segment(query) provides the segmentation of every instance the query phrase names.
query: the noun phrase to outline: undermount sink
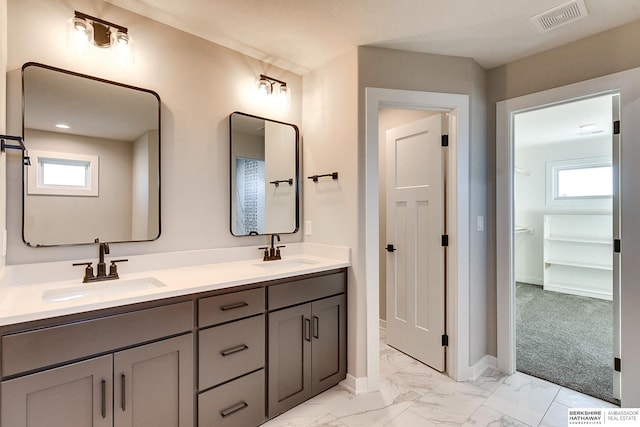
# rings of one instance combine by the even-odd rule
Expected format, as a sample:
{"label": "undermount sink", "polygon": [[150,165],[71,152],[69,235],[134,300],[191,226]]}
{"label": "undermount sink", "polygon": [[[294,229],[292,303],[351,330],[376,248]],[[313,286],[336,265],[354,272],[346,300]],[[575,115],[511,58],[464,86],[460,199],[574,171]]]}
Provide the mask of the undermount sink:
{"label": "undermount sink", "polygon": [[298,268],[316,264],[318,263],[318,261],[302,258],[295,259],[287,259],[271,261],[264,261],[255,265],[270,270],[279,270],[293,268]]}
{"label": "undermount sink", "polygon": [[130,292],[154,289],[167,286],[152,276],[138,279],[122,280],[118,279],[109,281],[71,286],[62,288],[43,291],[43,300],[46,302],[59,302],[99,296],[116,296]]}

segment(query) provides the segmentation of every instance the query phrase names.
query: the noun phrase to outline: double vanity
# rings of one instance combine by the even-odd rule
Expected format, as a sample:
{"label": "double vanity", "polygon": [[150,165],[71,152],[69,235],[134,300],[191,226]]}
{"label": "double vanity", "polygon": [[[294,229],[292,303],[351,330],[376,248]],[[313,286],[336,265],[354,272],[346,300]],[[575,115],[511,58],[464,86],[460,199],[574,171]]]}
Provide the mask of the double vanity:
{"label": "double vanity", "polygon": [[[349,264],[348,251],[339,247],[335,258],[318,257],[311,244],[289,244],[291,255],[267,263],[258,259],[213,263],[122,274],[120,279],[100,283],[82,284],[80,279],[31,284],[27,266],[8,267],[0,283],[0,376],[1,427],[36,425],[71,426],[256,426],[340,382],[346,375],[346,268]],[[149,262],[150,255],[130,258],[130,271]],[[66,270],[65,263],[51,263],[52,270]],[[205,258],[206,254],[196,253],[193,258]],[[189,253],[179,255],[187,260]]]}
{"label": "double vanity", "polygon": [[27,63],[22,67],[23,113],[21,141],[22,155],[22,240],[33,252],[42,247],[99,245],[99,260],[9,265],[0,271],[0,427],[50,426],[153,427],[257,426],[342,381],[346,376],[346,296],[349,249],[297,242],[280,245],[280,234],[297,233],[300,227],[300,172],[299,129],[294,125],[238,112],[229,115],[229,230],[233,236],[270,236],[270,247],[243,247],[130,256],[125,259],[106,259],[110,243],[149,242],[160,238],[161,100],[156,92],[37,63]]}

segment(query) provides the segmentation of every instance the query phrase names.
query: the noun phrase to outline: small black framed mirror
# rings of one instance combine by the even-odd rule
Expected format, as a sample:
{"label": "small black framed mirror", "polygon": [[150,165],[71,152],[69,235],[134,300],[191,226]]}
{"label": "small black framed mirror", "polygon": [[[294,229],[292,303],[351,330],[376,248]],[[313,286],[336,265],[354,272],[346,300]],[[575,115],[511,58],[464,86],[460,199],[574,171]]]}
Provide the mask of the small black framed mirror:
{"label": "small black framed mirror", "polygon": [[298,126],[234,111],[230,116],[230,195],[231,217],[230,232],[236,236],[295,233],[299,228],[299,131]]}

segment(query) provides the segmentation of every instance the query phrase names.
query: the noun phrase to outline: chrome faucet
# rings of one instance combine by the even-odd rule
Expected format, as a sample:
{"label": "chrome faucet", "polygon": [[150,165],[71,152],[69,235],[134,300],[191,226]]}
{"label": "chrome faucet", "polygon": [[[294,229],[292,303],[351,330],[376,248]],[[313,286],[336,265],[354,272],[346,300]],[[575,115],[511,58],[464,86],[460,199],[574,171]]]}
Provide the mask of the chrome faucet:
{"label": "chrome faucet", "polygon": [[90,282],[119,279],[119,275],[117,269],[117,263],[129,261],[126,259],[111,260],[108,275],[106,271],[105,254],[110,254],[109,244],[106,242],[100,242],[98,237],[94,242],[99,245],[99,259],[97,265],[97,272],[94,277],[93,271],[92,262],[74,263],[73,266],[85,265],[85,274],[83,279],[83,283],[88,283]]}
{"label": "chrome faucet", "polygon": [[260,247],[259,249],[264,251],[263,261],[281,260],[281,253],[280,249],[286,246],[284,245],[275,245],[275,238],[279,243],[280,239],[280,234],[274,233],[270,235],[269,240],[270,244],[266,247]]}

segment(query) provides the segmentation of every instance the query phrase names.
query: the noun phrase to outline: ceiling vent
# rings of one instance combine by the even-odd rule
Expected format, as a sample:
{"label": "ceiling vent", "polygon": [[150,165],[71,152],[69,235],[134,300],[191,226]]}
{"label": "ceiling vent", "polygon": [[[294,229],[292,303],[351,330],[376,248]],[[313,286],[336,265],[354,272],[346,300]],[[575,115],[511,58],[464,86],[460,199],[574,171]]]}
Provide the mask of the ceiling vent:
{"label": "ceiling vent", "polygon": [[588,14],[584,0],[574,0],[554,8],[532,17],[531,19],[539,30],[541,32],[547,32],[567,24],[588,16]]}

